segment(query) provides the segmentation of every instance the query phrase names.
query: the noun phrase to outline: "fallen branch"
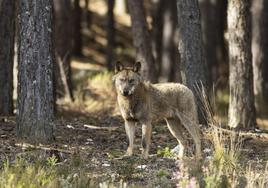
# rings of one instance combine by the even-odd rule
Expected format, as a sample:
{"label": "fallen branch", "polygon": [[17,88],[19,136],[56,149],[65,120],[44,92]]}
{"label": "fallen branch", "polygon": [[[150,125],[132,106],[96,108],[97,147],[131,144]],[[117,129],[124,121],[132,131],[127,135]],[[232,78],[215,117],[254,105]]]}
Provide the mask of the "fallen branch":
{"label": "fallen branch", "polygon": [[216,126],[211,124],[210,126],[225,133],[238,135],[239,136],[244,137],[257,138],[261,138],[268,139],[268,134],[263,132],[255,133],[257,132],[252,132],[240,131],[232,130]]}
{"label": "fallen branch", "polygon": [[84,127],[91,129],[102,130],[114,131],[118,129],[118,127],[102,127],[91,125],[86,125],[85,123]]}
{"label": "fallen branch", "polygon": [[74,152],[67,150],[56,148],[52,147],[48,147],[40,145],[39,146],[26,143],[15,143],[15,146],[22,147],[24,149],[38,149],[48,151],[55,151],[63,153],[73,154]]}

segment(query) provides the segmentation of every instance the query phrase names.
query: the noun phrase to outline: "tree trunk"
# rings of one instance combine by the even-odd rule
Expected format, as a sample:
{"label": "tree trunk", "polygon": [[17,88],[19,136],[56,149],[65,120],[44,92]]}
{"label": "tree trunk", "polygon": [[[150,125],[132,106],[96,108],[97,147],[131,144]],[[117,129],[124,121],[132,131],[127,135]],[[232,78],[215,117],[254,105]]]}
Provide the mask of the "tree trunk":
{"label": "tree trunk", "polygon": [[201,81],[204,86],[205,90],[207,89],[207,69],[203,50],[202,33],[201,27],[200,12],[198,4],[198,0],[177,0],[177,8],[179,31],[179,44],[180,62],[181,66],[182,74],[181,73],[183,83],[187,85],[193,92],[196,98],[198,108],[199,120],[202,124],[206,122],[204,115],[205,113],[202,112],[202,103],[200,99],[200,92],[195,88],[197,83],[200,87]]}
{"label": "tree trunk", "polygon": [[84,15],[86,23],[87,28],[89,29],[91,25],[91,14],[92,14],[90,10],[89,11],[89,6],[90,0],[85,0],[85,9],[84,13],[85,11]]}
{"label": "tree trunk", "polygon": [[74,18],[74,26],[73,24],[74,32],[74,39],[73,54],[78,57],[83,56],[82,49],[82,42],[81,25],[81,17],[82,11],[80,5],[80,0],[74,0]]}
{"label": "tree trunk", "polygon": [[163,16],[165,4],[165,1],[163,0],[159,0],[155,2],[152,12],[152,43],[153,53],[155,60],[157,75],[158,79],[161,75],[162,63],[162,48],[163,30]]}
{"label": "tree trunk", "polygon": [[129,10],[131,17],[132,29],[134,45],[136,49],[137,53],[137,60],[142,62],[142,73],[144,77],[152,82],[157,82],[157,80],[155,64],[154,58],[152,52],[152,45],[150,36],[146,20],[146,17],[143,2],[142,0],[129,0],[127,1]]}
{"label": "tree trunk", "polygon": [[221,58],[222,57],[218,55],[222,53],[221,39],[224,35],[224,30],[222,24],[222,20],[223,18],[221,8],[222,8],[223,0],[199,0],[200,4],[201,14],[202,26],[205,56],[207,62],[208,68],[208,82],[209,88],[212,88],[213,84],[213,80],[215,83],[219,77],[218,76],[218,68]]}
{"label": "tree trunk", "polygon": [[0,0],[0,115],[13,115],[13,66],[14,48],[15,26],[15,1],[7,0]]}
{"label": "tree trunk", "polygon": [[177,56],[177,51],[175,41],[175,34],[177,26],[177,23],[176,0],[170,0],[165,3],[165,8],[163,17],[163,39],[162,46],[163,44],[162,55],[162,61],[161,76],[166,79],[164,80],[169,82],[177,80],[175,79],[176,71],[174,70],[178,69],[176,65],[178,63]]}
{"label": "tree trunk", "polygon": [[229,70],[230,74],[229,79],[230,90],[229,107],[229,127],[242,127],[247,128],[255,126],[256,122],[255,109],[254,105],[253,82],[252,58],[251,47],[251,35],[250,12],[250,0],[236,1],[238,0],[230,0],[228,6],[228,27],[229,49]]}
{"label": "tree trunk", "polygon": [[70,100],[73,100],[72,83],[72,79],[71,68],[70,64],[72,51],[72,38],[73,34],[72,25],[72,18],[70,12],[72,11],[71,2],[70,0],[54,0],[55,23],[55,34],[54,36],[56,56],[57,57],[56,61],[56,65],[54,69],[55,72],[56,90],[57,95],[56,96],[60,98],[65,97]]}
{"label": "tree trunk", "polygon": [[19,138],[34,143],[47,143],[53,140],[54,112],[53,83],[53,69],[54,53],[52,43],[53,23],[53,0],[47,0],[46,1],[40,0],[32,1],[24,0],[20,0],[18,4],[19,8],[18,34],[18,103],[17,126],[17,134]]}
{"label": "tree trunk", "polygon": [[252,40],[252,48],[253,62],[254,88],[255,100],[256,106],[259,112],[264,112],[268,110],[263,106],[267,106],[268,102],[268,78],[267,74],[268,66],[268,23],[267,19],[268,15],[268,2],[265,0],[253,0],[252,3]]}
{"label": "tree trunk", "polygon": [[107,67],[110,72],[113,68],[114,55],[115,43],[115,34],[114,17],[114,10],[115,0],[107,0],[108,2],[107,20],[107,30],[106,28],[107,34]]}

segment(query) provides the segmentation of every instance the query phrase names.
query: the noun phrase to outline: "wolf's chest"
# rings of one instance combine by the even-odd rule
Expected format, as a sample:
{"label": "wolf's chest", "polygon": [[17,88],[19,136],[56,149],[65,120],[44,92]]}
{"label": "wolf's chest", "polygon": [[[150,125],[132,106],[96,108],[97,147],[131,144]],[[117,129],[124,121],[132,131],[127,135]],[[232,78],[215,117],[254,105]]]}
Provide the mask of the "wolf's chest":
{"label": "wolf's chest", "polygon": [[138,116],[137,114],[138,110],[138,106],[135,102],[134,104],[129,104],[128,108],[126,108],[126,113],[125,111],[126,115],[126,119],[129,120],[133,120],[137,121],[138,120]]}
{"label": "wolf's chest", "polygon": [[139,117],[139,104],[136,102],[127,102],[129,103],[124,103],[120,104],[120,109],[123,116],[126,120],[138,121]]}

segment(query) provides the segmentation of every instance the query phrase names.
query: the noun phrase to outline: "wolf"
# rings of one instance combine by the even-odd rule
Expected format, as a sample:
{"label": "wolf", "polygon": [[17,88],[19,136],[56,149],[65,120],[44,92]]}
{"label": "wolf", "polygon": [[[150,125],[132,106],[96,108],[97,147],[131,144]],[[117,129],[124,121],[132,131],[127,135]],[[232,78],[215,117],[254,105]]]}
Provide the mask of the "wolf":
{"label": "wolf", "polygon": [[152,84],[149,82],[144,80],[141,75],[141,63],[137,62],[132,66],[125,66],[120,62],[118,61],[115,66],[115,72],[113,79],[117,95],[117,100],[121,114],[124,120],[125,128],[128,140],[128,147],[126,153],[127,156],[131,156],[133,152],[135,136],[135,126],[142,125],[142,156],[145,160],[148,158],[151,141],[152,127],[152,123],[159,120],[165,119],[169,130],[173,136],[177,139],[179,148],[178,157],[183,157],[185,142],[183,131],[187,130],[193,139],[195,145],[196,155],[199,159],[201,156],[201,143],[197,112],[194,95],[190,89],[183,85],[178,83],[166,83]]}

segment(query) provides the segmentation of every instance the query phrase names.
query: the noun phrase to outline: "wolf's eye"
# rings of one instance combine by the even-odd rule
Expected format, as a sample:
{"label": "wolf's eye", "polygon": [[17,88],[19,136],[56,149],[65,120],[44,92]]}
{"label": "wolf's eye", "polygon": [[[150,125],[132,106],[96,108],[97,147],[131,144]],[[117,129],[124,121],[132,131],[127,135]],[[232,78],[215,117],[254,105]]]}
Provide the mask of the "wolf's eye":
{"label": "wolf's eye", "polygon": [[134,79],[130,79],[129,82],[129,83],[133,83],[134,81]]}
{"label": "wolf's eye", "polygon": [[122,78],[121,77],[120,81],[123,82],[126,80]]}

